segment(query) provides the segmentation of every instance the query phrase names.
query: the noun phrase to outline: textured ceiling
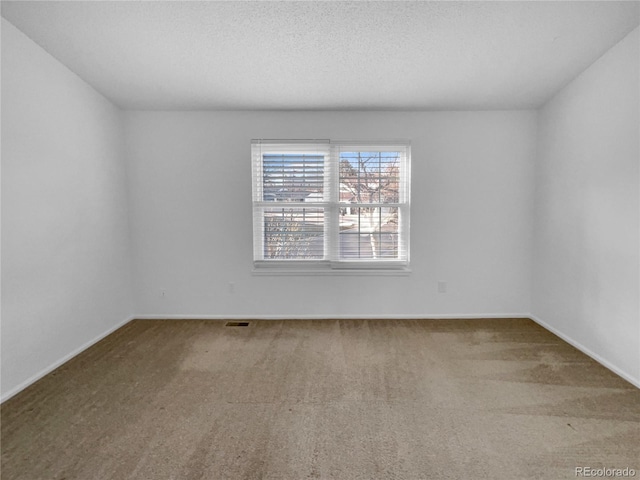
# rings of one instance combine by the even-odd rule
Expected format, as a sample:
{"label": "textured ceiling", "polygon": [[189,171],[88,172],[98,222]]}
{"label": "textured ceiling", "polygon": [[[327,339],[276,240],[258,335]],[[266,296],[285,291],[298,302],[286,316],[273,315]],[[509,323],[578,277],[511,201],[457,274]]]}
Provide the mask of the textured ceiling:
{"label": "textured ceiling", "polygon": [[123,108],[156,109],[501,109],[538,107],[640,23],[640,2],[509,2],[280,2],[70,1],[2,1],[2,15],[88,83]]}

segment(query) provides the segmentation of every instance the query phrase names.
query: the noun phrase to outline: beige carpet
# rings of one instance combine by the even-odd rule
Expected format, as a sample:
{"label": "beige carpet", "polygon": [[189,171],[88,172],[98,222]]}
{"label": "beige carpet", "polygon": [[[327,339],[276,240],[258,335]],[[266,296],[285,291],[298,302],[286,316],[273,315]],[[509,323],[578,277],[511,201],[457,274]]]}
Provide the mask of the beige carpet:
{"label": "beige carpet", "polygon": [[546,479],[575,478],[575,467],[635,468],[640,478],[640,391],[529,320],[328,320],[324,321],[257,321],[246,327],[226,327],[219,321],[134,321],[2,405],[2,479],[79,479],[343,479]]}

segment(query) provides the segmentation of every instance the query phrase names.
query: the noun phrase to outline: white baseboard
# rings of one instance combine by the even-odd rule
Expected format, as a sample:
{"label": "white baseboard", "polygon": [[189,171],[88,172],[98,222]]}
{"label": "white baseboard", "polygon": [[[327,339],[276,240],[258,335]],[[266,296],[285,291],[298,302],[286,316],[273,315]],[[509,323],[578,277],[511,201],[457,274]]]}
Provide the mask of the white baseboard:
{"label": "white baseboard", "polygon": [[0,399],[0,403],[4,402],[40,379],[96,343],[115,331],[128,323],[136,317],[130,315],[128,318],[94,338],[39,372],[13,388],[8,392],[4,393]]}
{"label": "white baseboard", "polygon": [[245,314],[237,315],[238,314],[226,315],[220,314],[216,315],[170,314],[139,314],[134,316],[135,319],[146,320],[144,319],[163,320],[289,320],[293,319],[300,320],[333,319],[442,319],[473,319],[496,318],[530,318],[530,314],[514,313],[483,313],[481,314],[373,314],[366,315],[360,314],[309,314],[293,315],[289,314],[283,315]]}
{"label": "white baseboard", "polygon": [[640,380],[634,377],[628,373],[622,370],[591,350],[562,332],[551,326],[533,314],[529,314],[529,318],[544,328],[568,343],[576,348],[603,366],[632,384],[638,388],[640,388]]}

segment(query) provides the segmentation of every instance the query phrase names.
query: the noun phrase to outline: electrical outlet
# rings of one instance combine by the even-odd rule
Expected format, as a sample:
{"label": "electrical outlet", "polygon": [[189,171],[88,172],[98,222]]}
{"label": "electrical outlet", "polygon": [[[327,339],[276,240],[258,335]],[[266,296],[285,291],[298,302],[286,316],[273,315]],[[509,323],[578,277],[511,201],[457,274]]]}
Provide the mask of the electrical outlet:
{"label": "electrical outlet", "polygon": [[447,282],[443,281],[438,281],[438,293],[446,293],[447,291]]}

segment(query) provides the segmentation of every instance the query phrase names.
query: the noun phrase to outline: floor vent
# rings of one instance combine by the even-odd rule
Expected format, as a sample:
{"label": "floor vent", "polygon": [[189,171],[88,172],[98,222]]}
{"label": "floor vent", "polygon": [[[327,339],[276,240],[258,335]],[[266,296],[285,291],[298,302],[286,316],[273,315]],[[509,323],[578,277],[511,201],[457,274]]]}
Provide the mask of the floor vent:
{"label": "floor vent", "polygon": [[242,321],[228,321],[230,322],[226,322],[225,326],[230,327],[246,327],[250,326],[250,322]]}

